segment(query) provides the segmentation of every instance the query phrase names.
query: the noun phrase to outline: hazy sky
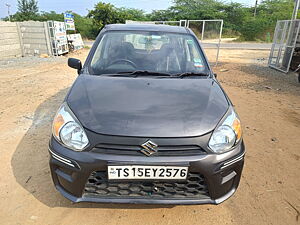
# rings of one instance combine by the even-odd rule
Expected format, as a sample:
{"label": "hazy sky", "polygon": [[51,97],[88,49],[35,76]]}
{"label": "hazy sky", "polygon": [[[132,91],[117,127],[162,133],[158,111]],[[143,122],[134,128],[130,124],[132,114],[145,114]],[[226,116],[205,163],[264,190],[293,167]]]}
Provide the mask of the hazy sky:
{"label": "hazy sky", "polygon": [[[38,6],[40,11],[50,11],[52,10],[58,12],[64,12],[68,10],[71,10],[78,13],[82,15],[87,15],[87,9],[92,9],[95,4],[100,0],[38,0]],[[108,2],[113,4],[117,7],[126,7],[142,9],[147,12],[151,12],[151,10],[158,9],[166,9],[172,4],[172,0],[101,0],[104,2]],[[0,19],[8,15],[7,8],[5,5],[7,3],[11,5],[10,10],[12,15],[16,12],[17,8],[17,0],[0,0]],[[248,5],[254,5],[255,0],[233,0],[233,2],[239,2]],[[231,0],[226,0],[229,2]]]}

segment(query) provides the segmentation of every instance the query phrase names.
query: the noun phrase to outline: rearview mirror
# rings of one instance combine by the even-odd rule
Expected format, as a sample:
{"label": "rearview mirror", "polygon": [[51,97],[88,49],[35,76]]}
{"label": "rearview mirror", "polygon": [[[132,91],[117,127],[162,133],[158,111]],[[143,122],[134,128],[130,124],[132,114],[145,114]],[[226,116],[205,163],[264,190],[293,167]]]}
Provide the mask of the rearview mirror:
{"label": "rearview mirror", "polygon": [[82,68],[82,64],[80,60],[78,59],[72,58],[68,58],[68,66],[70,67],[78,70],[78,74]]}

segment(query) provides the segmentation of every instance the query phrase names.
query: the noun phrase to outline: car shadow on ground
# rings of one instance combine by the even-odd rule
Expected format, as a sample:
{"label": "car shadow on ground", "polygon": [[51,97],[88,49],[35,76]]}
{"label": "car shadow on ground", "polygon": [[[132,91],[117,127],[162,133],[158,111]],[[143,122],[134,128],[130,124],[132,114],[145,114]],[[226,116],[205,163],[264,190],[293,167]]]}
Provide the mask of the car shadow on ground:
{"label": "car shadow on ground", "polygon": [[123,208],[127,209],[168,208],[175,207],[172,205],[140,205],[118,204],[79,203],[75,204],[66,199],[55,190],[51,177],[48,163],[49,161],[48,144],[51,133],[51,126],[52,120],[56,112],[63,100],[68,90],[67,88],[62,90],[39,105],[35,111],[32,120],[32,124],[18,145],[13,155],[11,162],[13,173],[17,182],[27,191],[38,200],[49,207],[89,208],[114,208],[118,209]]}

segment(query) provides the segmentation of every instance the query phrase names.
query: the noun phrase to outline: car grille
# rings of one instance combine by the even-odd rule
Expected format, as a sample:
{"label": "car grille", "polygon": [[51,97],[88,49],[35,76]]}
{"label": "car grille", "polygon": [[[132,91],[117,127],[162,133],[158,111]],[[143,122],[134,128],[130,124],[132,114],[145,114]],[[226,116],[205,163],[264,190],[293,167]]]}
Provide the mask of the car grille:
{"label": "car grille", "polygon": [[[190,156],[202,154],[206,154],[206,151],[199,146],[197,145],[159,145],[157,148],[157,153],[154,154],[150,157],[157,156]],[[106,154],[119,155],[141,156],[145,155],[141,152],[142,148],[140,145],[134,145],[116,144],[106,143],[104,144],[99,144],[94,147],[92,151],[98,153]]]}
{"label": "car grille", "polygon": [[127,180],[119,181],[108,181],[106,172],[97,171],[92,173],[89,178],[86,184],[84,191],[84,197],[107,198],[139,198],[162,199],[202,199],[209,198],[208,189],[203,176],[197,173],[188,173],[187,180],[181,181],[125,181]]}

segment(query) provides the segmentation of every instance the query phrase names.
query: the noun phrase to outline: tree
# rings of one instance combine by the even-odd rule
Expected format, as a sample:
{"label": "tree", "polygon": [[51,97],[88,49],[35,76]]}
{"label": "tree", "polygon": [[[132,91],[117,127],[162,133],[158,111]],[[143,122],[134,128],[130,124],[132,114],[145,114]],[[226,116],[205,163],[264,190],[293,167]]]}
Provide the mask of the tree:
{"label": "tree", "polygon": [[[293,10],[294,0],[262,0],[257,9],[257,13],[255,17],[253,15],[254,8],[233,2],[228,2],[221,0],[174,0],[174,4],[166,10],[155,10],[148,14],[142,10],[130,8],[118,8],[111,4],[100,2],[96,4],[86,17],[74,13],[76,30],[80,32],[84,37],[95,38],[98,33],[106,24],[117,23],[125,23],[126,20],[133,20],[142,21],[146,20],[159,21],[171,21],[184,19],[196,20],[219,19],[224,19],[224,24],[223,35],[228,37],[236,36],[240,36],[242,40],[269,40],[274,31],[277,20],[290,19]],[[18,0],[18,12],[12,16],[12,21],[21,21],[28,20],[45,21],[50,20],[63,21],[63,13],[59,14],[53,11],[38,13],[37,0]],[[206,34],[213,38],[216,29],[218,29],[218,25],[210,23],[206,25]],[[201,29],[197,23],[190,23],[191,28]],[[210,35],[208,30],[212,30]],[[7,16],[4,20],[8,20]]]}
{"label": "tree", "polygon": [[274,27],[278,19],[279,20],[287,20],[291,19],[294,6],[294,0],[263,0],[257,9],[257,13],[259,18],[263,19],[270,27]]}
{"label": "tree", "polygon": [[173,13],[175,17],[174,18],[175,20],[186,19],[202,20],[207,19],[216,19],[220,18],[223,12],[222,10],[224,5],[224,3],[216,0],[174,0],[174,5],[169,8]]}
{"label": "tree", "polygon": [[142,21],[147,20],[147,17],[145,16],[145,12],[142,10],[131,8],[127,8],[121,7],[123,8],[118,8],[116,9],[118,18],[118,22],[121,23],[125,23],[127,19],[128,20],[135,20]]}
{"label": "tree", "polygon": [[108,24],[115,23],[117,22],[118,18],[116,9],[112,4],[108,3],[107,4],[105,3],[100,2],[95,5],[94,9],[89,11],[88,16],[88,17],[93,19],[93,22],[94,24],[99,30],[103,28],[103,26]]}
{"label": "tree", "polygon": [[59,14],[54,11],[46,12],[42,11],[40,15],[39,21],[45,21],[49,20],[58,21],[64,21],[64,17],[63,13],[61,13]]}
{"label": "tree", "polygon": [[294,0],[263,0],[257,8],[257,14],[255,18],[248,15],[241,24],[238,29],[241,31],[242,39],[252,41],[257,40],[261,40],[266,41],[264,40],[271,39],[266,36],[272,36],[276,25],[277,20],[287,20],[291,19],[291,17],[294,5]]}
{"label": "tree", "polygon": [[99,30],[98,27],[94,24],[92,19],[87,17],[84,17],[76,13],[71,12],[74,16],[75,28],[77,33],[80,33],[83,38],[95,39],[97,35]]}
{"label": "tree", "polygon": [[109,24],[118,23],[125,23],[126,20],[146,20],[147,18],[145,15],[144,11],[136,9],[128,8],[117,8],[113,5],[109,3],[104,3],[100,2],[95,5],[94,9],[89,11],[88,16],[90,18],[93,20],[94,27],[97,27],[98,31],[102,29],[105,25]]}
{"label": "tree", "polygon": [[18,0],[18,10],[16,14],[14,15],[13,16],[13,20],[19,21],[32,20],[37,20],[39,19],[38,10],[38,5],[37,7],[38,2],[35,0]]}
{"label": "tree", "polygon": [[156,21],[169,21],[173,20],[175,15],[174,14],[173,10],[167,9],[165,10],[156,10],[152,11],[152,13],[148,15],[147,15],[149,19],[149,20]]}

